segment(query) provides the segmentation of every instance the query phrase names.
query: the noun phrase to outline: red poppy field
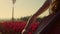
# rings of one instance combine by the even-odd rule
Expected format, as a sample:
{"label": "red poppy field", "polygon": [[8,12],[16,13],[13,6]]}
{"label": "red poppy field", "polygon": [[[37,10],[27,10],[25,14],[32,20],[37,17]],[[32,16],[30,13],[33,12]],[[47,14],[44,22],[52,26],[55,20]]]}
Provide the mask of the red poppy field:
{"label": "red poppy field", "polygon": [[[20,34],[24,28],[27,22],[23,21],[13,21],[15,22],[11,21],[5,21],[1,23],[0,24],[0,32],[2,32],[2,34]],[[28,34],[32,34],[31,30],[32,31],[34,32],[39,24],[36,22],[32,24],[31,25],[29,28]]]}

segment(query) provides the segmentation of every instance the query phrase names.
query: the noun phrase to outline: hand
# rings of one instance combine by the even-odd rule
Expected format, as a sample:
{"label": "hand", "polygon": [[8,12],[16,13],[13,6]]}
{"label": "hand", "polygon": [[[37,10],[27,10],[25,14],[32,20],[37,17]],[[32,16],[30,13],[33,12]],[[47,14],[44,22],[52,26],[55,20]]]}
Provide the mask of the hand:
{"label": "hand", "polygon": [[26,29],[23,29],[21,34],[26,34]]}

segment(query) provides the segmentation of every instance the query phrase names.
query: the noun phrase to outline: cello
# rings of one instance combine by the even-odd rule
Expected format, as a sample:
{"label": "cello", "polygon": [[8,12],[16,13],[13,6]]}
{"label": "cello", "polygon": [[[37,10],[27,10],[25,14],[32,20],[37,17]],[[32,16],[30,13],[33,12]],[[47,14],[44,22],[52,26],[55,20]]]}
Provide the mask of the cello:
{"label": "cello", "polygon": [[[57,34],[58,33],[59,34],[60,33],[60,29],[59,29],[60,28],[60,22],[59,22],[60,21],[60,16],[59,16],[60,15],[60,11],[58,10],[58,12],[57,13],[50,14],[49,16],[47,16],[47,18],[43,19],[37,29],[35,30],[35,32],[33,32],[33,34]],[[38,15],[39,16],[40,14],[43,13],[43,11],[45,11],[49,7],[48,5],[50,5],[51,1],[50,0],[47,0],[44,4],[28,21],[26,27],[24,28],[24,31],[22,31],[22,34],[29,34],[27,33],[30,30],[28,29],[30,25],[35,22],[36,19]],[[59,8],[58,8],[59,9]],[[57,9],[56,10],[57,10]],[[56,30],[56,31],[55,31]]]}

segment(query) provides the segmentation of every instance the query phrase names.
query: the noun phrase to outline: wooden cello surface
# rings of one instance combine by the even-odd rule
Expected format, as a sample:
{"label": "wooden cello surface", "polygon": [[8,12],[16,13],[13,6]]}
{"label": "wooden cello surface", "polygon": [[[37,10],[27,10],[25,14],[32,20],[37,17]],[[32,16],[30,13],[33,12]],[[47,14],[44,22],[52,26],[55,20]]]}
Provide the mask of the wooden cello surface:
{"label": "wooden cello surface", "polygon": [[56,17],[52,20],[50,24],[43,29],[40,34],[60,34],[60,10],[56,15]]}

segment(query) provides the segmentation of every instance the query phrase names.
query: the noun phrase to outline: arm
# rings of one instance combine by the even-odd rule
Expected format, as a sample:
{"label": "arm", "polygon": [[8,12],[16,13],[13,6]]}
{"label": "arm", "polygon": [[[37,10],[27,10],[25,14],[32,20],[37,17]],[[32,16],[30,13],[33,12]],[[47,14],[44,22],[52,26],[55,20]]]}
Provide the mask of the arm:
{"label": "arm", "polygon": [[37,17],[42,13],[49,8],[50,4],[52,1],[50,0],[46,0],[42,7],[30,18],[27,23],[25,27],[26,31],[31,24],[32,23],[34,23],[35,22]]}
{"label": "arm", "polygon": [[52,0],[46,0],[44,4],[42,6],[33,16],[38,16],[48,9],[50,5],[52,2]]}

